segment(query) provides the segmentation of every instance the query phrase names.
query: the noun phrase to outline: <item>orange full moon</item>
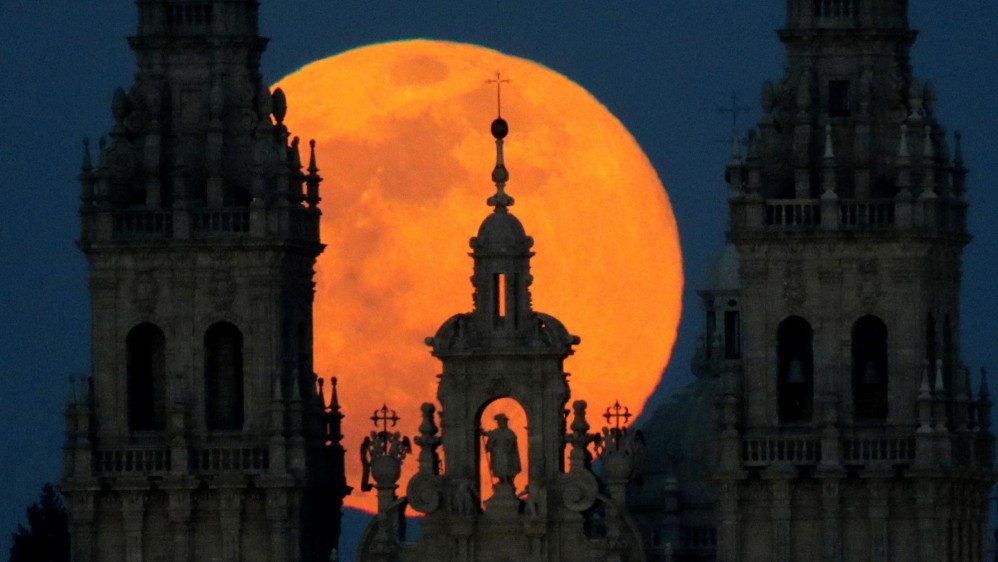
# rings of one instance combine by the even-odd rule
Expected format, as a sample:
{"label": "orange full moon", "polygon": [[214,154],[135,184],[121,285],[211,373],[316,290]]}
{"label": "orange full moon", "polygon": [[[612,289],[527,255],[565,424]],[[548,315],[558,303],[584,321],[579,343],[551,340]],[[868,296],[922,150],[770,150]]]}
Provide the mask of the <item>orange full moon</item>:
{"label": "orange full moon", "polygon": [[[680,313],[683,276],[677,227],[667,194],[646,156],[622,124],[582,87],[540,64],[477,46],[438,41],[412,40],[363,47],[309,64],[275,84],[286,92],[290,107],[285,123],[304,139],[314,138],[322,177],[322,240],[327,246],[317,263],[314,350],[316,373],[325,378],[338,377],[347,457],[347,478],[354,491],[345,504],[370,511],[376,509],[375,494],[360,492],[360,442],[373,428],[370,415],[385,403],[402,418],[397,427],[404,435],[417,435],[421,402],[436,402],[436,377],[441,368],[424,343],[450,315],[471,310],[469,239],[492,209],[484,203],[496,190],[490,179],[496,156],[489,126],[496,115],[495,71],[512,80],[502,88],[502,115],[511,125],[504,157],[511,176],[506,190],[517,199],[512,209],[535,240],[533,308],[556,316],[583,341],[566,363],[573,398],[589,401],[589,422],[599,428],[603,410],[618,400],[637,414],[659,381],[674,344]],[[408,458],[400,484],[402,491],[416,468],[415,457]]]}

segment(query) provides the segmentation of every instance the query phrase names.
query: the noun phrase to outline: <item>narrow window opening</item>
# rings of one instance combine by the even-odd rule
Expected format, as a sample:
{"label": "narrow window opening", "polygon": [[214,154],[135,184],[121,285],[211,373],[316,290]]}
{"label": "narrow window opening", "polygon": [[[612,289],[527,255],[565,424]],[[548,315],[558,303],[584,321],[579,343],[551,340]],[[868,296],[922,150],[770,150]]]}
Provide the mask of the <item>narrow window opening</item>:
{"label": "narrow window opening", "polygon": [[716,312],[712,310],[707,312],[706,325],[706,335],[704,343],[705,353],[706,358],[710,360],[713,351],[716,327]]}
{"label": "narrow window opening", "polygon": [[851,113],[851,105],[849,93],[851,83],[847,80],[831,80],[828,84],[828,114],[832,117],[848,117]]}
{"label": "narrow window opening", "polygon": [[935,389],[937,385],[936,376],[937,372],[936,333],[934,316],[930,313],[927,320],[926,341],[925,368],[927,372],[927,377],[931,388]]}
{"label": "narrow window opening", "polygon": [[127,357],[127,416],[130,429],[142,431],[166,429],[166,388],[165,337],[159,328],[151,324],[141,324],[129,332],[126,339]]}
{"label": "narrow window opening", "polygon": [[724,312],[725,346],[725,359],[733,360],[740,359],[741,355],[740,336],[740,315],[738,311],[729,310]]}
{"label": "narrow window opening", "polygon": [[506,314],[506,276],[502,273],[498,273],[494,275],[494,281],[493,285],[494,293],[495,321],[496,326],[501,326],[504,322]]}
{"label": "narrow window opening", "polygon": [[813,415],[813,392],[814,388],[813,365],[812,330],[810,324],[802,318],[794,316],[786,319],[779,326],[777,335],[778,383],[778,414],[780,423],[789,423],[810,422]]}
{"label": "narrow window opening", "polygon": [[944,317],[942,343],[942,373],[943,381],[947,392],[952,392],[953,384],[952,368],[954,357],[954,345],[951,325],[950,318],[948,314]]}
{"label": "narrow window opening", "polygon": [[887,328],[883,321],[874,316],[865,316],[854,324],[852,332],[852,382],[854,413],[857,420],[885,420],[888,412],[888,363]]}
{"label": "narrow window opening", "polygon": [[223,322],[212,326],[205,334],[205,367],[207,419],[208,428],[224,430],[241,429],[244,421],[243,390],[243,361],[242,352],[243,340],[241,332],[234,325]]}

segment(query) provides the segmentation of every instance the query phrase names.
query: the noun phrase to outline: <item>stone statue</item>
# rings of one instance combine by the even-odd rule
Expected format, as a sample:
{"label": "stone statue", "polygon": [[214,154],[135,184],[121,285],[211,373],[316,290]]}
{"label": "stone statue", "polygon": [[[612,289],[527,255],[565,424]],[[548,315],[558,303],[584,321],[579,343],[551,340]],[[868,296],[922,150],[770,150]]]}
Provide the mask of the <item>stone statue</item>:
{"label": "stone statue", "polygon": [[486,440],[485,449],[489,456],[489,463],[491,474],[498,479],[498,484],[513,484],[515,476],[521,472],[521,466],[516,435],[508,426],[508,417],[501,413],[495,416],[498,427],[485,433]]}

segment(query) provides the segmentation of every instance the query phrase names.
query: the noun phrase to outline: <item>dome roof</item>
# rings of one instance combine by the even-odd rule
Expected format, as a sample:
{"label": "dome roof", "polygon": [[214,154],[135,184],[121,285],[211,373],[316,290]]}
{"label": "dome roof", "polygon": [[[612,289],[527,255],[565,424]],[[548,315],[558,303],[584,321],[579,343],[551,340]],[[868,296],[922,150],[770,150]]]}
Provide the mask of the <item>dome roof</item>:
{"label": "dome roof", "polygon": [[518,252],[528,251],[533,244],[532,238],[526,235],[523,225],[515,216],[503,208],[487,216],[480,226],[477,236],[470,242],[474,250]]}
{"label": "dome roof", "polygon": [[739,272],[740,256],[736,247],[730,243],[726,243],[722,251],[714,263],[710,272],[705,290],[710,291],[736,291],[740,289],[740,281]]}
{"label": "dome roof", "polygon": [[717,425],[714,401],[717,390],[717,380],[700,377],[677,393],[655,411],[652,417],[641,428],[644,434],[647,452],[639,467],[644,483],[631,485],[629,493],[638,505],[662,505],[665,484],[671,481],[678,489],[679,497],[684,505],[709,504],[712,498],[711,472],[715,461],[715,442],[709,430]]}

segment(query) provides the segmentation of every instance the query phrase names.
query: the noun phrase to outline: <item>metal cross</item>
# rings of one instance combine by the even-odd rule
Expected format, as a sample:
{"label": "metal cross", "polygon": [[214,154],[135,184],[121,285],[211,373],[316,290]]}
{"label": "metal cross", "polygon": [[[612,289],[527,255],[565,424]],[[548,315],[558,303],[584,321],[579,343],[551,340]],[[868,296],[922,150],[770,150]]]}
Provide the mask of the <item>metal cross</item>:
{"label": "metal cross", "polygon": [[501,117],[501,85],[505,83],[509,83],[512,81],[509,79],[501,79],[501,73],[497,71],[496,74],[496,78],[485,82],[491,84],[496,84],[497,92],[497,112],[499,117]]}
{"label": "metal cross", "polygon": [[614,405],[607,408],[603,416],[607,421],[608,425],[612,420],[615,425],[615,429],[620,430],[621,428],[621,420],[622,418],[625,426],[632,414],[631,414],[626,406],[621,406],[617,400]]}
{"label": "metal cross", "polygon": [[385,403],[381,409],[375,410],[371,418],[376,428],[380,422],[382,425],[382,432],[387,434],[389,426],[389,422],[391,422],[391,427],[394,427],[400,419],[397,415],[396,411],[389,409]]}
{"label": "metal cross", "polygon": [[752,111],[751,106],[742,106],[738,105],[738,97],[736,93],[732,93],[731,98],[731,106],[723,106],[719,108],[719,112],[724,113],[732,113],[732,130],[736,130],[737,128],[738,113],[748,113]]}

